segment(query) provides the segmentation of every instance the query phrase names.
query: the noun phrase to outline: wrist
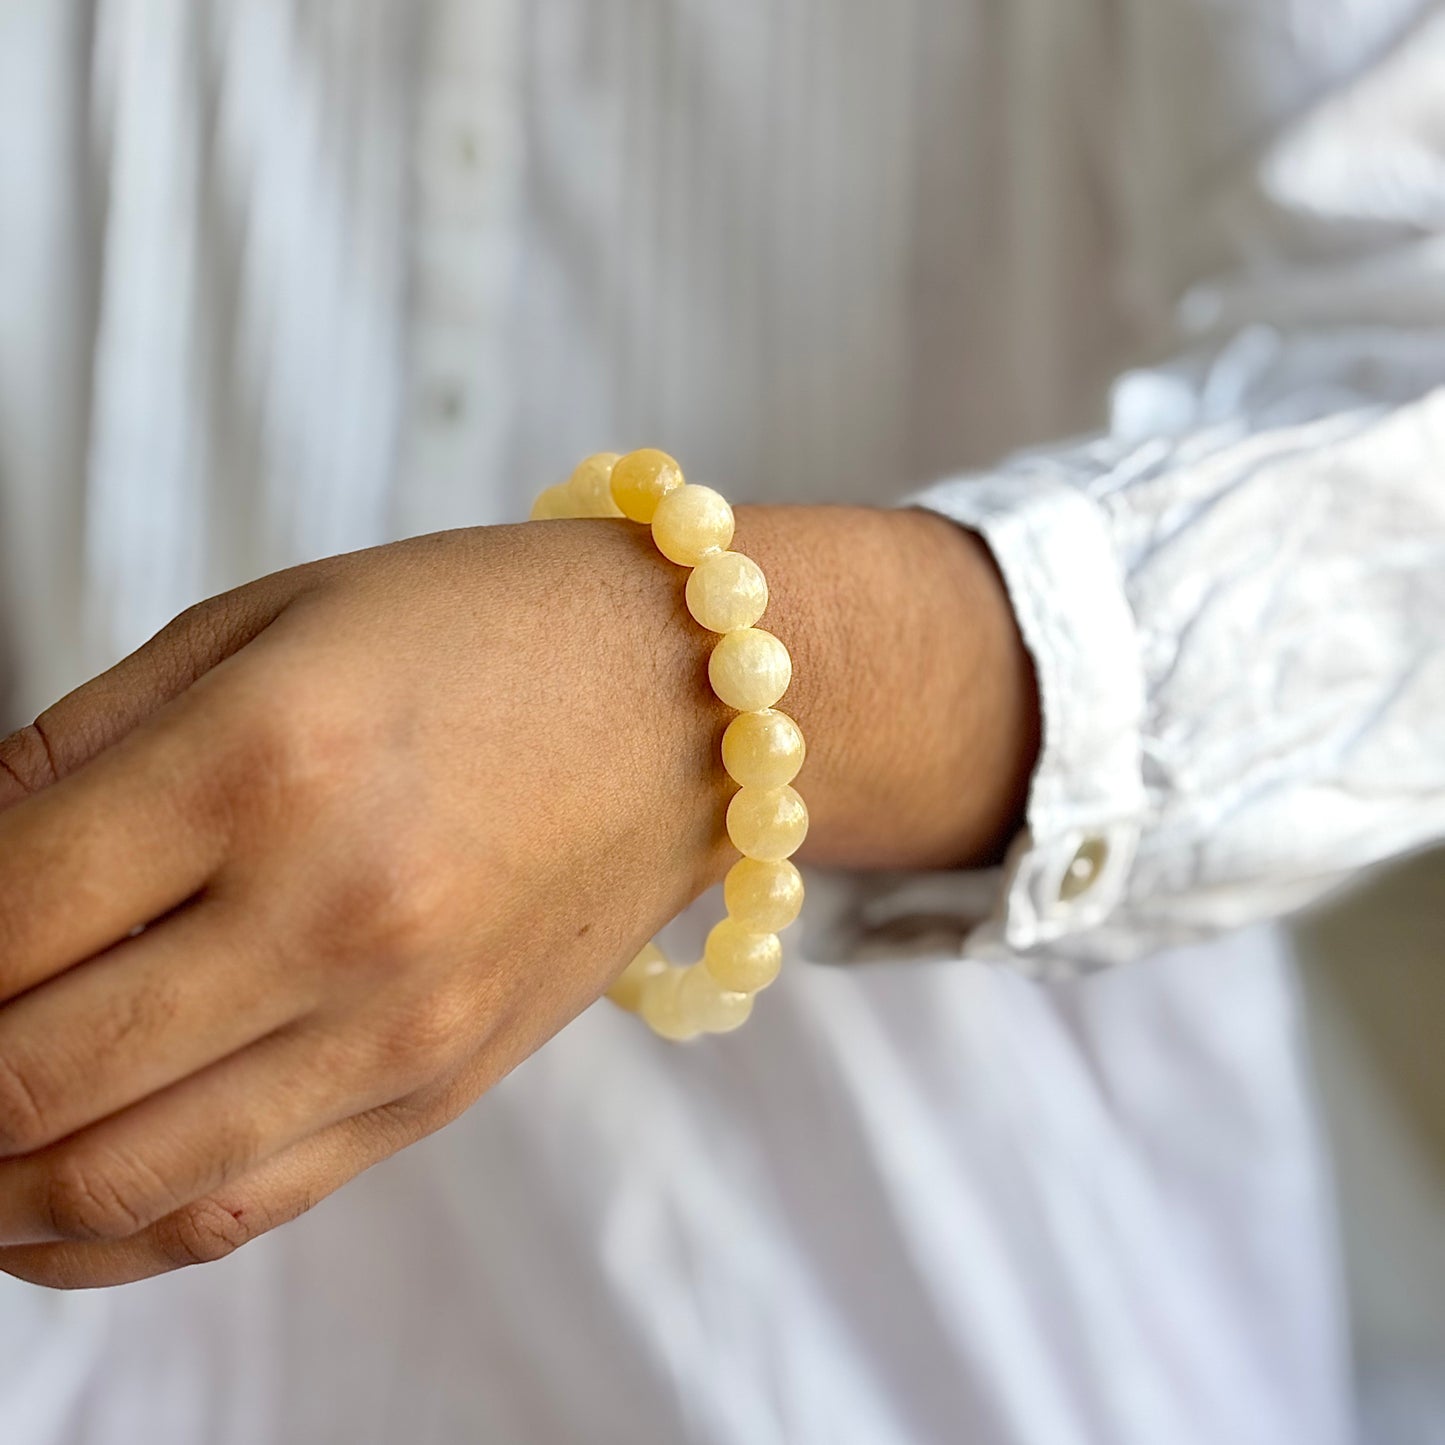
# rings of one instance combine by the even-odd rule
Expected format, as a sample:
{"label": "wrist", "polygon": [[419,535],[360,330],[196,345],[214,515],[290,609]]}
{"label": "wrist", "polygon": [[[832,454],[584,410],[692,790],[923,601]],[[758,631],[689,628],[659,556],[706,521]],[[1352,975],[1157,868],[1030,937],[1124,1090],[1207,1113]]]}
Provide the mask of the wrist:
{"label": "wrist", "polygon": [[[608,993],[668,1039],[738,1028],[782,962],[777,930],[796,918],[803,899],[803,880],[785,858],[807,842],[809,814],[789,781],[804,762],[802,736],[813,734],[811,858],[854,867],[900,868],[984,862],[1013,824],[1037,742],[1032,678],[997,571],[979,543],[927,514],[816,508],[733,510],[717,492],[685,482],[671,456],[647,449],[585,459],[566,482],[541,494],[533,512],[559,544],[598,543],[571,638],[593,683],[590,701],[604,711],[621,677],[673,722],[661,741],[643,706],[624,708],[601,751],[608,776],[633,806],[609,810],[604,798],[591,849],[644,892],[680,887],[684,899],[722,874],[725,836],[745,856],[726,871],[727,917],[709,932],[701,962],[676,967],[654,946],[637,952]],[[730,791],[710,761],[718,756],[742,786],[727,802],[723,828],[690,826],[686,796],[694,792],[704,821]],[[582,758],[597,735],[595,710],[573,698],[567,750]],[[563,532],[552,521],[620,513],[651,526],[647,534],[582,526]],[[633,607],[647,593],[661,628],[639,624]],[[651,543],[680,569],[668,574],[653,558]],[[654,787],[637,786],[634,753]],[[532,614],[544,638],[550,605]],[[713,695],[738,715],[725,724]],[[622,583],[609,547],[621,547]],[[793,687],[796,661],[807,682]],[[713,639],[686,624],[692,616]]]}
{"label": "wrist", "polygon": [[[810,751],[798,783],[812,817],[801,860],[864,869],[977,866],[997,860],[1019,826],[1041,731],[1035,680],[1001,579],[981,538],[930,512],[826,506],[739,506],[734,547],[758,561],[769,580],[770,600],[760,625],[779,636],[793,654],[793,681],[778,705],[801,724]],[[716,700],[707,681],[707,659],[717,639],[694,623],[684,601],[685,571],[661,556],[644,528],[581,520],[527,524],[523,530],[553,551],[554,575],[589,576],[581,606],[601,650],[590,658],[596,707],[628,716],[620,742],[641,857],[671,861],[669,885],[685,900],[721,878],[733,856],[723,820],[733,788],[720,764],[720,739],[733,714]]]}
{"label": "wrist", "polygon": [[981,538],[930,512],[842,507],[739,507],[736,546],[762,564],[772,590],[764,622],[794,653],[794,682],[779,706],[796,717],[809,741],[809,757],[798,783],[813,816],[804,860],[860,868],[976,866],[996,861],[1019,826],[1039,743],[1038,704],[1033,672],[1000,577]]}
{"label": "wrist", "polygon": [[[700,629],[687,610],[684,593],[687,572],[660,554],[646,528],[603,518],[529,522],[516,529],[547,554],[536,574],[553,601],[546,609],[554,647],[571,648],[555,634],[562,629],[585,638],[573,664],[585,680],[580,699],[584,748],[608,759],[607,775],[593,778],[590,793],[610,813],[609,846],[621,847],[648,872],[666,909],[675,912],[721,878],[735,855],[726,835],[725,814],[733,789],[720,763],[721,735],[734,714],[717,700],[708,683],[707,663],[717,636]],[[566,624],[556,611],[556,598],[572,598],[578,614]]]}

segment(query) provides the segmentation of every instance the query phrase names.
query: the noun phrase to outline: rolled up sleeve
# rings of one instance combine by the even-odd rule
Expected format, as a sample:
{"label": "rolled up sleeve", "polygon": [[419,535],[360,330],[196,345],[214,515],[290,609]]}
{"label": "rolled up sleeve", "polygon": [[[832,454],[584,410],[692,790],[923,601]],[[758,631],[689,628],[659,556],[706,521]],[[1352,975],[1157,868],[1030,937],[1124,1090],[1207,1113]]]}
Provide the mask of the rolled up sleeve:
{"label": "rolled up sleeve", "polygon": [[1119,901],[1144,824],[1147,802],[1140,769],[1144,696],[1137,635],[1105,516],[1089,497],[1060,474],[1069,467],[1066,455],[1022,461],[1012,471],[940,484],[916,500],[982,535],[1002,572],[1025,644],[1034,658],[1043,721],[1040,757],[1030,786],[1025,833],[1014,843],[991,924],[972,940],[975,952],[994,945],[1021,953],[1103,924]]}
{"label": "rolled up sleeve", "polygon": [[[986,891],[964,890],[976,915],[962,935],[965,954],[1013,959],[1044,973],[1110,963],[1292,910],[1359,868],[1445,835],[1445,388],[1405,405],[1373,405],[1253,432],[1236,424],[1143,439],[1117,437],[1016,459],[989,476],[948,480],[913,499],[979,532],[995,554],[1039,677],[1044,739],[1022,830]],[[917,903],[905,879],[870,897],[871,927],[892,926]],[[949,885],[942,875],[922,884],[936,913]]]}

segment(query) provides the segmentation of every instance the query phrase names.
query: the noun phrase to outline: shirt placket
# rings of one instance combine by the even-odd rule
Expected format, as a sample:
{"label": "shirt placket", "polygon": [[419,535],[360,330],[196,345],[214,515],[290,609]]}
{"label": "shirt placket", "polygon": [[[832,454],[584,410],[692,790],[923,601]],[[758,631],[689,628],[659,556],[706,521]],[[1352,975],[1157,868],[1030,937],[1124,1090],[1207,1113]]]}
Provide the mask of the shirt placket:
{"label": "shirt placket", "polygon": [[520,501],[498,484],[512,405],[505,355],[505,316],[517,251],[520,162],[516,10],[513,0],[437,0],[430,10],[422,41],[414,142],[413,222],[409,314],[409,386],[400,453],[397,530],[403,534],[516,519]]}

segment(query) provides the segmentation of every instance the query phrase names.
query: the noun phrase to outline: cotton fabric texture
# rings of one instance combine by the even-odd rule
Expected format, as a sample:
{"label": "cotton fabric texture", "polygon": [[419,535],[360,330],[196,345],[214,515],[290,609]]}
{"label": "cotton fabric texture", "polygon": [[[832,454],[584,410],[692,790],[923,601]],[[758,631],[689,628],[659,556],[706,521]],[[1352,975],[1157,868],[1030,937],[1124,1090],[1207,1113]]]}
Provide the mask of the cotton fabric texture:
{"label": "cotton fabric texture", "polygon": [[23,1445],[693,1441],[716,1445],[1268,1445],[1350,1439],[1351,1415],[1333,1232],[1283,944],[1268,920],[1353,869],[1445,831],[1445,153],[1445,17],[1424,2],[929,0],[615,0],[351,0],[17,0],[0,9],[0,583],[17,720],[137,643],[196,597],[291,562],[433,528],[520,519],[533,492],[599,447],[663,446],[736,499],[915,501],[982,531],[998,558],[1040,675],[1046,738],[1023,833],[1000,873],[811,880],[798,959],[742,1035],[679,1051],[604,1008],[587,1014],[454,1125],[223,1264],[107,1293],[63,1297],[0,1281],[0,1417]]}

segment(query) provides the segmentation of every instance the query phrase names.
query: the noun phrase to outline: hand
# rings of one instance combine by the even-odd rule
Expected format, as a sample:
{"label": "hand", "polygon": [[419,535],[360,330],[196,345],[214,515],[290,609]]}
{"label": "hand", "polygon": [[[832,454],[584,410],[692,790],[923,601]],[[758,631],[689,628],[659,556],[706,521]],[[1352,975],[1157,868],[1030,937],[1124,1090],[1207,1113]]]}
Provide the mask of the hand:
{"label": "hand", "polygon": [[53,1283],[101,1283],[216,1254],[294,1214],[364,1167],[447,1121],[590,1002],[654,930],[712,879],[722,792],[713,753],[724,713],[704,700],[705,638],[678,613],[677,577],[639,529],[584,522],[454,533],[322,563],[269,579],[188,612],[138,654],[0,747],[12,791],[34,793],[0,815],[0,1154],[0,1242],[35,1246],[0,1252],[0,1268]]}
{"label": "hand", "polygon": [[[704,685],[708,638],[686,618],[679,571],[658,557],[641,528],[585,520],[449,533],[278,574],[191,610],[135,655],[0,746],[0,1270],[54,1286],[108,1284],[219,1256],[301,1211],[370,1165],[448,1121],[597,997],[640,945],[726,867],[725,780],[715,758],[727,715]],[[880,615],[892,632],[929,556],[967,597],[928,596],[922,612],[949,615],[951,645],[978,698],[980,669],[1006,670],[990,652],[995,613],[1012,637],[1006,605],[978,545],[933,517],[810,509],[743,510],[738,538],[776,582],[769,622],[794,647],[800,681],[786,701],[809,732],[812,753],[802,784],[815,813],[815,857],[862,863],[954,861],[993,847],[1016,807],[973,726],[961,726],[953,655],[925,670],[906,645],[859,652]],[[957,617],[978,618],[976,640],[959,644]]]}

